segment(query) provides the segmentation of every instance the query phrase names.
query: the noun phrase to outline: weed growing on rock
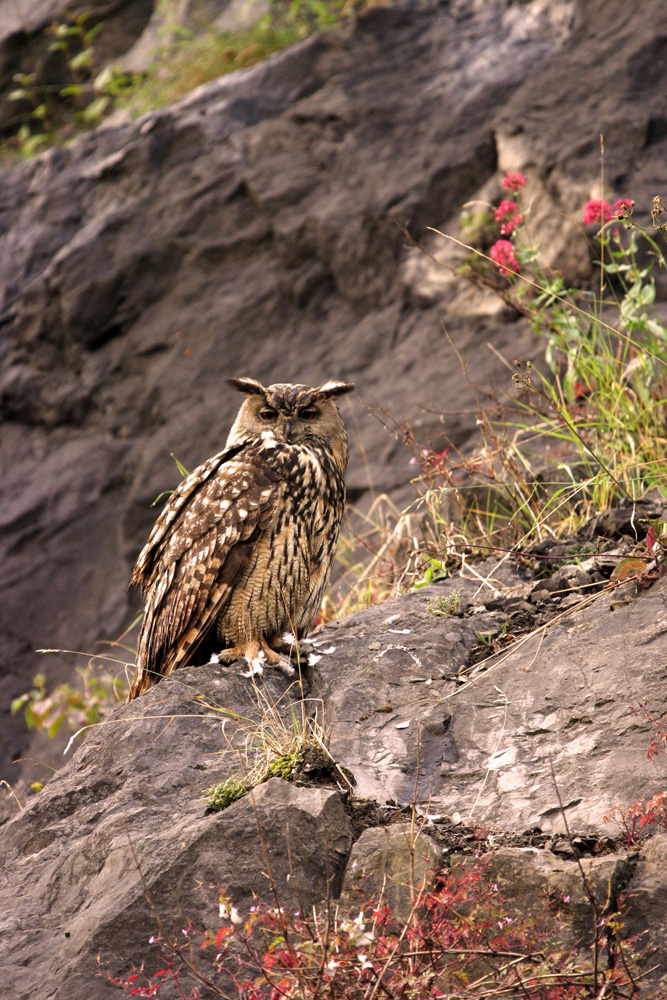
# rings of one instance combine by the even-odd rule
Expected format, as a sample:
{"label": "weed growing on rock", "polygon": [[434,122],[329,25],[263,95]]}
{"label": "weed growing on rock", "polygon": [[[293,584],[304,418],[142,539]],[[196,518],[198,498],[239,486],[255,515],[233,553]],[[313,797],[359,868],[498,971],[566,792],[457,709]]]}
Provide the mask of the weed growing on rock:
{"label": "weed growing on rock", "polygon": [[205,799],[210,810],[214,812],[221,811],[231,804],[247,794],[249,787],[246,782],[235,778],[229,778],[229,779],[206,790]]}
{"label": "weed growing on rock", "polygon": [[377,414],[391,432],[414,452],[416,500],[392,519],[388,503],[360,542],[373,555],[365,560],[341,559],[350,591],[339,603],[343,614],[404,590],[444,578],[472,560],[497,554],[503,560],[544,542],[581,531],[593,514],[626,504],[632,509],[635,538],[645,546],[620,564],[613,582],[634,576],[647,586],[665,573],[665,522],[648,517],[639,501],[652,489],[667,499],[664,464],[667,441],[667,328],[655,311],[655,269],[666,269],[667,209],[659,196],[653,200],[651,229],[634,220],[635,203],[626,197],[592,199],[581,208],[580,224],[590,246],[594,279],[589,287],[567,287],[563,276],[542,262],[540,249],[530,234],[531,186],[522,173],[508,173],[501,182],[507,196],[473,217],[467,212],[461,224],[465,234],[478,233],[482,249],[447,237],[472,255],[474,266],[454,269],[474,284],[494,292],[511,308],[526,317],[545,344],[546,369],[516,361],[513,378],[519,391],[509,406],[479,404],[478,429],[482,441],[473,454],[462,454],[450,441],[444,449],[423,448],[408,428],[384,413]]}
{"label": "weed growing on rock", "polygon": [[44,34],[53,38],[48,51],[60,54],[62,79],[57,83],[48,82],[43,68],[14,76],[16,86],[9,96],[18,107],[12,130],[1,150],[9,160],[14,156],[31,157],[49,146],[62,143],[83,130],[96,126],[114,110],[123,110],[134,116],[172,103],[202,84],[239,69],[248,68],[317,31],[323,31],[335,25],[343,15],[353,14],[355,9],[339,0],[294,0],[290,3],[271,0],[269,11],[253,25],[231,31],[220,31],[212,24],[195,32],[174,21],[165,25],[162,32],[170,38],[157,46],[148,70],[141,73],[127,73],[111,65],[99,69],[94,41],[104,28],[103,22],[88,26],[93,15],[89,12],[71,15],[47,28]]}
{"label": "weed growing on rock", "polygon": [[427,601],[427,609],[429,613],[434,616],[449,617],[460,609],[462,590],[459,588],[451,594],[446,596],[439,596],[435,598],[429,598]]}
{"label": "weed growing on rock", "polygon": [[49,45],[49,53],[60,55],[61,81],[57,83],[48,82],[43,69],[14,75],[15,89],[9,93],[9,99],[15,102],[17,111],[13,124],[15,132],[5,141],[5,150],[29,157],[59,140],[66,139],[77,131],[97,125],[113,103],[108,74],[97,74],[94,41],[104,28],[103,21],[90,26],[91,12],[82,12],[55,23],[45,29],[45,36],[54,38]]}

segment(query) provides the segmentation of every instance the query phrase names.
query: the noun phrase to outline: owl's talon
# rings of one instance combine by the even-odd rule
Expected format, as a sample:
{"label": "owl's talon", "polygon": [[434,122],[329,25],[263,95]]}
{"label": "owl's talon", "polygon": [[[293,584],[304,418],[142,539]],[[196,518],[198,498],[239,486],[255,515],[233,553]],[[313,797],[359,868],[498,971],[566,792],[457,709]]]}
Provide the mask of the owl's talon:
{"label": "owl's talon", "polygon": [[278,668],[285,677],[290,678],[295,677],[296,671],[289,656],[281,655],[280,658],[278,665],[277,663]]}
{"label": "owl's talon", "polygon": [[266,660],[265,654],[261,650],[256,656],[247,660],[248,671],[242,673],[242,677],[250,678],[263,675],[264,671],[264,664]]}

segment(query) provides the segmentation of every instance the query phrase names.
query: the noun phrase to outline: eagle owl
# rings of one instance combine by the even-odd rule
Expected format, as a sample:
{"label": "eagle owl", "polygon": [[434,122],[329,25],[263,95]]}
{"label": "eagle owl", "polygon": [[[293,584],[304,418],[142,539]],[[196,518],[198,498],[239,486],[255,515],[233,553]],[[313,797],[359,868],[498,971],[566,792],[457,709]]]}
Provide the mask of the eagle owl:
{"label": "eagle owl", "polygon": [[278,664],[285,632],[300,638],[307,634],[318,611],[334,553],[345,502],[344,476],[348,458],[347,434],[334,399],[354,389],[352,384],[335,381],[313,388],[298,384],[275,384],[266,388],[252,378],[233,378],[228,382],[246,395],[223,450],[195,469],[178,487],[164,507],[135,566],[130,585],[139,585],[145,598],[145,612],[139,637],[136,669],[128,700],[140,695],[159,678],[190,662],[205,648],[221,650],[215,659],[227,664],[242,656],[251,664]]}

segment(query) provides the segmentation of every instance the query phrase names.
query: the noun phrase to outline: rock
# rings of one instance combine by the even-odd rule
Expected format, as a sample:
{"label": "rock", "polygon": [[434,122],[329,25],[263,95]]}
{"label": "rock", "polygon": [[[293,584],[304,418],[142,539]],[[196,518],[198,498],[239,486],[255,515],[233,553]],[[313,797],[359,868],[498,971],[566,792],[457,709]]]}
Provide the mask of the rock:
{"label": "rock", "polygon": [[341,905],[351,912],[356,906],[361,907],[369,900],[386,903],[400,920],[408,921],[417,894],[422,883],[435,873],[442,859],[442,853],[435,842],[427,835],[411,830],[409,824],[370,828],[364,831],[354,845],[347,866],[341,896]]}
{"label": "rock", "polygon": [[[139,965],[150,950],[148,939],[157,930],[145,890],[167,927],[187,925],[190,919],[204,928],[218,920],[218,891],[224,891],[245,918],[256,891],[271,902],[271,878],[283,906],[308,907],[340,891],[343,870],[351,844],[351,830],[339,792],[323,787],[298,787],[276,778],[259,787],[218,814],[206,814],[204,789],[234,773],[243,773],[243,747],[249,730],[237,731],[230,711],[252,718],[252,685],[232,670],[220,674],[189,669],[169,678],[132,705],[121,708],[74,755],[67,767],[3,830],[3,857],[15,875],[0,888],[0,922],[6,949],[3,976],[4,989],[17,998],[87,1000],[100,989],[94,957],[100,952],[102,968],[114,973]],[[280,698],[286,685],[271,677],[264,697]],[[194,891],[199,879],[205,890]],[[230,753],[237,734],[237,750]],[[224,736],[220,725],[227,718]]]}
{"label": "rock", "polygon": [[494,622],[488,613],[441,621],[424,610],[429,595],[437,593],[437,585],[332,624],[317,634],[316,649],[333,649],[314,663],[313,686],[323,702],[332,755],[355,775],[357,794],[403,805],[412,802],[419,758],[418,801],[429,802],[429,812],[460,813],[464,820],[506,831],[539,827],[546,833],[564,830],[551,765],[571,828],[598,838],[611,835],[604,818],[616,805],[661,791],[659,775],[646,755],[653,729],[634,715],[629,705],[638,706],[646,697],[648,709],[661,714],[661,658],[646,651],[661,648],[666,584],[662,580],[631,602],[609,610],[614,598],[606,594],[551,618],[553,622],[463,671],[468,649]]}
{"label": "rock", "polygon": [[664,982],[667,978],[667,900],[665,877],[667,858],[667,837],[663,831],[641,847],[631,883],[625,887],[625,900],[627,911],[625,922],[625,932],[628,936],[641,935],[639,947],[639,963],[641,971],[645,973],[656,969]]}
{"label": "rock", "polygon": [[554,585],[556,585],[555,592],[562,593],[566,593],[571,590],[581,590],[585,588],[589,589],[593,583],[593,578],[576,564],[566,564],[556,571],[551,578]]}

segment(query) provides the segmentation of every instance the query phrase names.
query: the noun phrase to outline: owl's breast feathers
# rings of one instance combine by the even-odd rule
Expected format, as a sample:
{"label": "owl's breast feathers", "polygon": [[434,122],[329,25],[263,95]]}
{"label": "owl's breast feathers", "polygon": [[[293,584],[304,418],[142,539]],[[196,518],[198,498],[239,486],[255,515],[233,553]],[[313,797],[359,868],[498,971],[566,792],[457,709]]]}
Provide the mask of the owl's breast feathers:
{"label": "owl's breast feathers", "polygon": [[281,445],[270,439],[235,444],[202,464],[181,483],[164,507],[137,562],[130,584],[140,586],[147,602],[138,645],[137,667],[130,697],[136,697],[160,677],[186,662],[230,601],[235,585],[242,582],[257,542],[269,533],[272,543],[285,529],[295,527],[297,536],[307,540],[308,554],[320,594],[325,582],[342,515],[345,496],[343,473],[318,444]]}

